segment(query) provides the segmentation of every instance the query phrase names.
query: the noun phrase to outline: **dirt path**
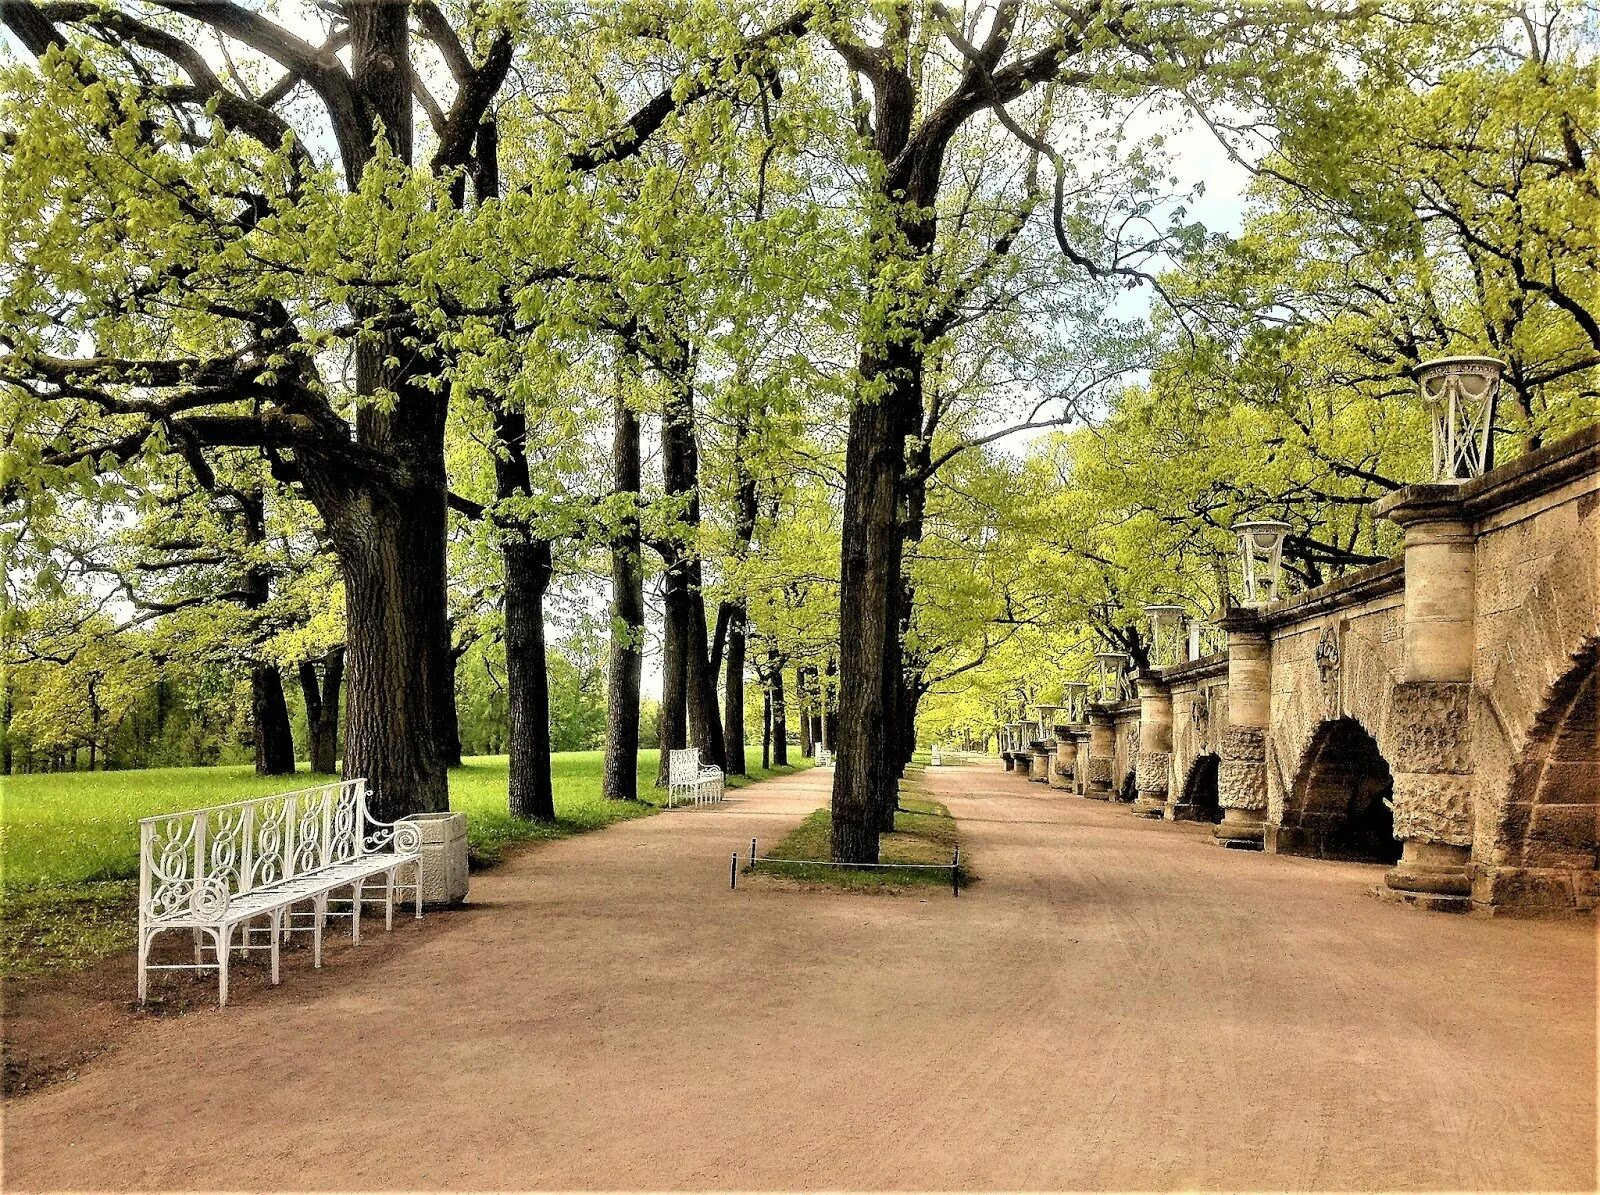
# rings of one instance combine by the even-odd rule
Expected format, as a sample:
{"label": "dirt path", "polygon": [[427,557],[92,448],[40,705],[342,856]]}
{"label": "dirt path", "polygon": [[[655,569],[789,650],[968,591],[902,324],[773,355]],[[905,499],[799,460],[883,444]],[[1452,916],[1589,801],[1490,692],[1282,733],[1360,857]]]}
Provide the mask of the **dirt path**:
{"label": "dirt path", "polygon": [[646,818],[543,848],[474,882],[474,907],[434,934],[396,931],[381,966],[311,974],[298,959],[278,993],[249,994],[227,1010],[147,1023],[111,1057],[6,1109],[6,1188],[292,1188],[1593,1189],[1596,1184],[1596,977],[1593,927],[1455,918],[1385,905],[1366,896],[1380,869],[1218,850],[1201,827],[1140,822],[1125,810],[1056,794],[984,765],[927,771],[927,789],[951,806],[982,882],[959,900],[727,888],[728,854],[752,835],[773,839],[825,798],[827,774],[807,773],[737,793],[727,807]]}

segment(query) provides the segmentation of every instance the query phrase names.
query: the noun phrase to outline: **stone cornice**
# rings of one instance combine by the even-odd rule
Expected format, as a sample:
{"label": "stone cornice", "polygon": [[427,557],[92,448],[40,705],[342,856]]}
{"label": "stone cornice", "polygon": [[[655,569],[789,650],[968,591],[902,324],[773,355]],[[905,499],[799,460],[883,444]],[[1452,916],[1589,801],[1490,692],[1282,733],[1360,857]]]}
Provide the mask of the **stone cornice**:
{"label": "stone cornice", "polygon": [[1227,651],[1222,651],[1194,660],[1168,666],[1158,671],[1160,679],[1170,686],[1192,680],[1201,680],[1216,676],[1225,676],[1227,672]]}
{"label": "stone cornice", "polygon": [[1267,628],[1273,628],[1319,616],[1333,610],[1359,605],[1378,597],[1403,591],[1405,583],[1403,558],[1398,557],[1362,569],[1270,606],[1261,612],[1261,624]]}

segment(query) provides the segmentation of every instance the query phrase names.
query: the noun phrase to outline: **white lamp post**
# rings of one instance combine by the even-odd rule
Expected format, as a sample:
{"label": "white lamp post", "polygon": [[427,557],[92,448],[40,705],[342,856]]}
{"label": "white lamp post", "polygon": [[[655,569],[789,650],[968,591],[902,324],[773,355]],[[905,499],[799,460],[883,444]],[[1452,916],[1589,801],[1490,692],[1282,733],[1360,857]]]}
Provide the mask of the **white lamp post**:
{"label": "white lamp post", "polygon": [[1416,367],[1414,374],[1431,417],[1433,441],[1433,479],[1437,482],[1453,482],[1478,477],[1493,467],[1493,422],[1505,363],[1492,357],[1462,356],[1435,359]]}
{"label": "white lamp post", "polygon": [[1276,520],[1242,520],[1233,524],[1232,531],[1237,535],[1240,547],[1243,574],[1244,604],[1248,606],[1261,606],[1276,600],[1284,539],[1290,529],[1290,524]]}
{"label": "white lamp post", "polygon": [[1128,662],[1127,654],[1119,652],[1108,651],[1096,653],[1095,658],[1097,666],[1101,702],[1108,704],[1121,700],[1123,674]]}
{"label": "white lamp post", "polygon": [[1150,659],[1153,666],[1162,666],[1178,662],[1182,622],[1185,614],[1185,607],[1173,604],[1147,604],[1143,608],[1149,622],[1151,637]]}

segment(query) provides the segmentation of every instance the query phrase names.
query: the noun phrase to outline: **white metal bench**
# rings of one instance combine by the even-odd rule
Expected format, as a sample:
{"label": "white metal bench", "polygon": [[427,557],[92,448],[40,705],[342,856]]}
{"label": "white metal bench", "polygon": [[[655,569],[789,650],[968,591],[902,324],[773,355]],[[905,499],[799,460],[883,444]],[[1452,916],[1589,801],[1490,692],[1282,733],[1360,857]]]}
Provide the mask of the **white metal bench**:
{"label": "white metal bench", "polygon": [[930,750],[930,766],[942,766],[943,762],[941,747],[935,743]]}
{"label": "white metal bench", "polygon": [[[279,949],[291,932],[309,930],[313,937],[313,966],[320,967],[324,923],[328,916],[349,916],[352,940],[359,943],[362,906],[367,883],[382,880],[386,929],[392,929],[396,889],[414,892],[416,918],[422,916],[420,873],[421,831],[415,824],[378,822],[368,813],[366,780],[356,779],[320,787],[141,820],[138,961],[138,999],[146,1001],[150,970],[217,971],[219,1004],[228,1002],[229,958],[234,951],[269,950],[272,983],[279,983]],[[151,964],[148,957],[157,935],[172,930],[191,930],[194,941],[194,963]],[[350,889],[344,909],[330,913],[332,892]],[[396,885],[397,871],[414,864],[411,883]],[[202,949],[208,937],[214,959],[206,963]],[[267,934],[264,942],[251,941],[251,930]],[[296,915],[295,906],[311,906]]]}
{"label": "white metal bench", "polygon": [[721,802],[725,792],[725,778],[721,769],[713,765],[703,765],[697,748],[671,749],[669,757],[669,792],[668,807],[673,807],[681,802],[699,804]]}

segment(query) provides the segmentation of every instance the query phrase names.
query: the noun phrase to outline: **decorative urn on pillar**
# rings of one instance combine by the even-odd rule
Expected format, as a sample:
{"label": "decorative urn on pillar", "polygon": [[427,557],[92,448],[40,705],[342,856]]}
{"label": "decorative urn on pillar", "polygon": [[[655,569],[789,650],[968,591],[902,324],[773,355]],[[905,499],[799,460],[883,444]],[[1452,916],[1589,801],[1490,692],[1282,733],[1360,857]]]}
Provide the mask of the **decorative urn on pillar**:
{"label": "decorative urn on pillar", "polygon": [[1108,705],[1120,702],[1124,696],[1124,675],[1130,659],[1124,652],[1106,651],[1095,654],[1097,670],[1100,703]]}
{"label": "decorative urn on pillar", "polygon": [[1497,358],[1478,356],[1460,356],[1435,359],[1416,367],[1414,374],[1431,417],[1433,449],[1433,481],[1454,482],[1478,477],[1493,467],[1493,435],[1495,411],[1505,363]]}
{"label": "decorative urn on pillar", "polygon": [[1291,528],[1290,524],[1279,520],[1238,520],[1231,529],[1238,538],[1243,576],[1244,605],[1253,607],[1266,605],[1277,599],[1284,539]]}
{"label": "decorative urn on pillar", "polygon": [[1151,646],[1149,656],[1152,667],[1162,667],[1178,663],[1183,653],[1183,627],[1186,611],[1183,606],[1172,604],[1148,604],[1143,607],[1149,623]]}

